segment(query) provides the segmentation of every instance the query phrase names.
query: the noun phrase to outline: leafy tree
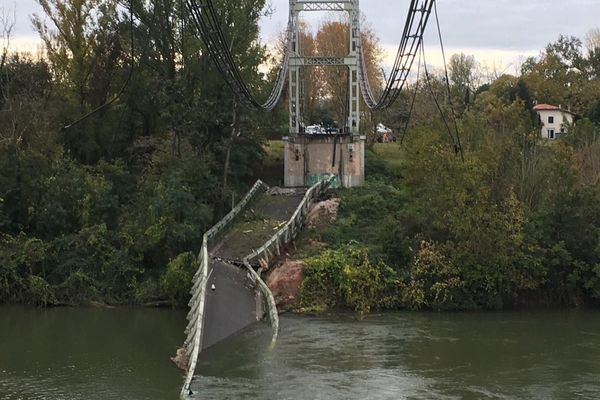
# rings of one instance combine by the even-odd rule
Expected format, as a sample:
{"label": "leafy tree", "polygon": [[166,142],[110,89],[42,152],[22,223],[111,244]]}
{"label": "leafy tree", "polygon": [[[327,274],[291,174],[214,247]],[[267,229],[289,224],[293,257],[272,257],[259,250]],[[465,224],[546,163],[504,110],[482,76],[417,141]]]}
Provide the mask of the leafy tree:
{"label": "leafy tree", "polygon": [[479,81],[477,69],[477,64],[474,56],[468,56],[462,53],[458,54],[453,54],[449,61],[449,77],[451,82],[458,94],[460,101],[458,104],[462,104],[466,107],[470,104],[472,96],[476,89],[479,85]]}
{"label": "leafy tree", "polygon": [[81,112],[86,111],[85,104],[98,105],[105,93],[98,96],[91,96],[93,91],[91,85],[95,83],[96,74],[105,72],[115,65],[115,45],[116,33],[114,23],[116,19],[116,1],[84,0],[69,1],[59,0],[37,0],[44,12],[52,20],[53,28],[47,25],[40,15],[34,15],[32,19],[33,25],[40,35],[46,46],[48,58],[53,68],[56,78],[72,89]]}

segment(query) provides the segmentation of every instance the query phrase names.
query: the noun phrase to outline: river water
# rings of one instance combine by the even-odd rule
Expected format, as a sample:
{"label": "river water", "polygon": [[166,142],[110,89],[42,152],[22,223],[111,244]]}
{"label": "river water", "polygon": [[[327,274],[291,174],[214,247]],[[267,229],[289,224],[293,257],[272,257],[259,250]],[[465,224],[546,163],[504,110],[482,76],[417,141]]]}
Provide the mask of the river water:
{"label": "river water", "polygon": [[[268,350],[269,327],[260,323],[238,335],[214,346],[203,353],[198,368],[199,377],[194,387],[199,399],[578,399],[600,399],[600,312],[567,310],[490,313],[398,313],[369,316],[361,319],[348,315],[310,317],[282,315],[279,341],[272,351]],[[0,308],[0,399],[107,400],[115,399],[176,400],[183,379],[168,358],[183,340],[184,312],[131,309],[104,310],[86,309],[37,310],[26,308]]]}

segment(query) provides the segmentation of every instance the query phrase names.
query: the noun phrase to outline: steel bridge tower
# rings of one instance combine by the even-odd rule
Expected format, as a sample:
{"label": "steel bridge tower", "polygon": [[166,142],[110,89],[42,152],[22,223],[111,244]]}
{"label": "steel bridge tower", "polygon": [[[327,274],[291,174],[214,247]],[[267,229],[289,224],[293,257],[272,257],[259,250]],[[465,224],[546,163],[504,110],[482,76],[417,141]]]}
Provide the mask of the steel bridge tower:
{"label": "steel bridge tower", "polygon": [[[310,185],[326,174],[336,174],[339,179],[338,185],[349,187],[361,186],[364,182],[364,151],[365,137],[360,134],[361,94],[359,84],[360,22],[359,0],[318,1],[314,0],[290,0],[290,22],[288,54],[289,60],[289,136],[284,137],[284,184],[289,187]],[[304,119],[302,73],[305,68],[336,66],[346,66],[348,70],[347,120],[343,124],[342,131],[335,134],[306,134],[304,128],[308,125]],[[300,26],[300,13],[310,11],[330,11],[347,12],[349,24],[348,53],[345,57],[334,57],[325,55],[313,56],[304,56],[302,49]]]}

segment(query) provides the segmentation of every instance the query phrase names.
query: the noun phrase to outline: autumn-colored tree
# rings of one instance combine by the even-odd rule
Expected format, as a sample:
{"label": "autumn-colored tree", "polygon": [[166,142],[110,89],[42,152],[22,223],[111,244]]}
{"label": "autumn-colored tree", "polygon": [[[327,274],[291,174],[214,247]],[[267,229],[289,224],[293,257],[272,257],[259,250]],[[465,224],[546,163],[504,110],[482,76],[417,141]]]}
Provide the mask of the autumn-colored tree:
{"label": "autumn-colored tree", "polygon": [[600,81],[598,77],[598,68],[595,64],[600,64],[600,52],[591,52],[586,55],[583,51],[583,43],[579,38],[562,36],[555,42],[548,44],[544,52],[539,59],[531,58],[526,61],[522,68],[523,79],[532,92],[533,99],[539,102],[561,105],[565,108],[571,108],[576,114],[585,115],[589,110],[600,91]]}
{"label": "autumn-colored tree", "polygon": [[[334,119],[341,123],[345,124],[345,117],[347,112],[348,74],[348,68],[343,66],[332,66],[323,69],[321,80],[317,84],[320,89],[320,93],[321,97],[329,101],[335,114]],[[320,27],[316,36],[316,44],[318,55],[324,57],[345,57],[348,53],[348,24],[343,22],[335,21],[326,21]]]}
{"label": "autumn-colored tree", "polygon": [[[330,109],[334,115],[329,116],[338,122],[341,127],[344,123],[348,105],[348,68],[343,66],[330,66],[326,67],[315,67],[305,72],[304,80],[305,106],[305,116],[309,118],[314,117],[315,108],[318,102],[325,109]],[[321,24],[314,38],[304,27],[302,35],[302,54],[306,56],[314,55],[324,57],[345,57],[349,51],[348,23],[344,20],[337,21],[327,20]],[[382,86],[382,74],[380,70],[382,51],[378,44],[377,38],[372,30],[363,28],[362,33],[362,39],[363,53],[367,67],[367,72],[373,89],[377,92]],[[363,103],[363,111],[366,107]]]}
{"label": "autumn-colored tree", "polygon": [[[311,123],[315,118],[315,109],[319,101],[321,91],[319,85],[322,79],[323,69],[316,66],[314,67],[308,67],[301,72],[302,90],[305,123]],[[317,53],[317,43],[307,24],[303,22],[300,25],[300,52],[305,56],[315,56]]]}
{"label": "autumn-colored tree", "polygon": [[[348,100],[348,69],[344,67],[330,67],[323,72],[323,82],[321,86],[324,90],[323,97],[328,97],[338,120],[345,122],[344,118],[347,114]],[[348,53],[348,24],[344,22],[328,21],[321,26],[317,35],[317,46],[319,54],[323,56],[328,55],[342,57]],[[378,46],[377,38],[371,29],[362,29],[362,40],[363,54],[367,68],[367,75],[376,94],[381,91],[383,78],[380,68],[382,50]],[[365,113],[367,120],[371,119],[371,113]],[[362,101],[362,109],[366,110],[366,105]],[[373,125],[367,122],[367,126]]]}

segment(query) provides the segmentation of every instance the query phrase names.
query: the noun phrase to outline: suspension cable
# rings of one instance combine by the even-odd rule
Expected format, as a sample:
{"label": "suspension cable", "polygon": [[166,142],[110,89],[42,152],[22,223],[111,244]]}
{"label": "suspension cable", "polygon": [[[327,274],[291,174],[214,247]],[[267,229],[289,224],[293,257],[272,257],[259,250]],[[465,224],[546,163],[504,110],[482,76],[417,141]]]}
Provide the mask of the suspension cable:
{"label": "suspension cable", "polygon": [[452,99],[448,70],[446,59],[445,52],[438,13],[437,6],[437,1],[434,0],[434,12],[436,21],[438,36],[440,44],[444,67],[445,77],[447,92],[448,100],[451,111],[456,136],[455,151],[457,154],[460,153],[461,159],[464,163],[464,154],[461,142],[457,119]]}
{"label": "suspension cable", "polygon": [[412,116],[414,109],[415,104],[419,89],[420,78],[421,70],[421,58],[422,60],[421,52],[419,52],[418,66],[417,70],[417,74],[414,92],[411,103],[408,116],[403,130],[400,142],[401,146],[403,144]]}
{"label": "suspension cable", "polygon": [[410,6],[394,64],[389,77],[381,95],[376,100],[369,83],[362,42],[359,34],[359,60],[358,64],[359,76],[359,82],[362,94],[366,104],[371,110],[381,110],[387,108],[393,104],[397,99],[408,78],[421,44],[426,26],[432,11],[435,0],[411,0]]}
{"label": "suspension cable", "polygon": [[424,69],[426,80],[427,85],[429,89],[431,96],[439,112],[448,134],[456,151],[457,147],[457,144],[446,117],[438,100],[434,92],[432,87],[430,75],[427,66],[427,61],[426,61],[424,44],[422,44],[421,47]]}
{"label": "suspension cable", "polygon": [[264,103],[260,103],[252,93],[242,76],[238,64],[235,60],[228,45],[212,0],[200,0],[201,4],[198,4],[198,0],[185,0],[201,39],[205,44],[206,48],[218,71],[231,89],[247,106],[268,111],[273,110],[281,98],[288,71],[289,61],[289,49],[291,38],[291,19],[288,23],[286,42],[284,48],[284,55],[274,85],[268,98]]}

